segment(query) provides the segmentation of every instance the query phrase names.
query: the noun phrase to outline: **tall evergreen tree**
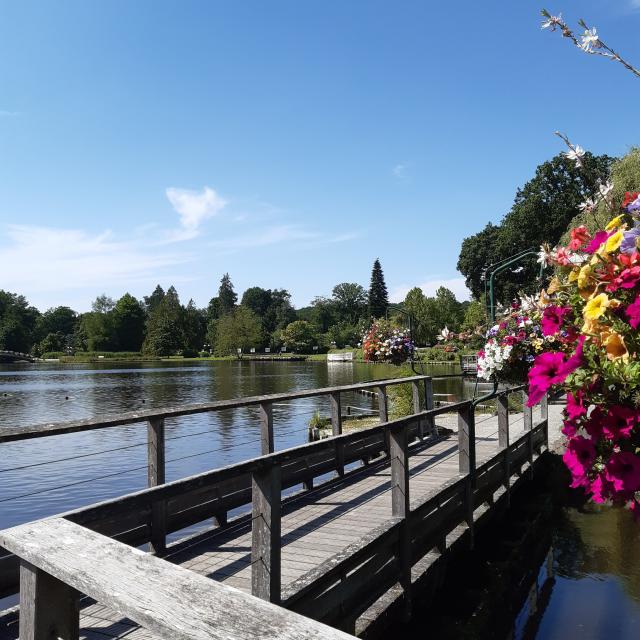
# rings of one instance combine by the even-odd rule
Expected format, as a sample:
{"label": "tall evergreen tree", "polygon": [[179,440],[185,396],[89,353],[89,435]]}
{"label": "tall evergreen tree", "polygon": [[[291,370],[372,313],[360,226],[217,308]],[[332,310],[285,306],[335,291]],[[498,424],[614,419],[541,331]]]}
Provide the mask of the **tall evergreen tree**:
{"label": "tall evergreen tree", "polygon": [[229,314],[234,310],[238,297],[234,290],[229,274],[225,273],[221,280],[218,295],[218,307],[219,315],[222,316]]}
{"label": "tall evergreen tree", "polygon": [[149,315],[155,309],[165,297],[165,293],[162,287],[158,284],[150,296],[144,296],[144,302],[146,310]]}
{"label": "tall evergreen tree", "polygon": [[369,314],[373,317],[378,318],[384,316],[389,305],[387,288],[385,282],[383,273],[379,259],[376,259],[373,266],[370,287],[368,295],[368,304]]}

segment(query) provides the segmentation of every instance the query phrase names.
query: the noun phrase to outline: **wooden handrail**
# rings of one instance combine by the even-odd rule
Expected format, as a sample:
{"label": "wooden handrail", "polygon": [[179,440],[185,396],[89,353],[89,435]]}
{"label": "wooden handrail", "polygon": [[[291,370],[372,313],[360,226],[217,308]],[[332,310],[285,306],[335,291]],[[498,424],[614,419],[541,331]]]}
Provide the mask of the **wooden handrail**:
{"label": "wooden handrail", "polygon": [[18,427],[0,428],[0,443],[16,441],[113,427],[160,419],[245,407],[258,406],[265,403],[270,403],[329,395],[365,389],[383,389],[390,386],[424,380],[429,380],[430,376],[413,376],[404,378],[386,379],[363,383],[292,392],[249,397],[186,405],[141,411],[123,413],[102,418],[94,418],[56,423],[45,423],[25,429]]}
{"label": "wooden handrail", "polygon": [[53,518],[23,525],[0,532],[0,543],[21,559],[20,638],[62,637],[72,640],[78,639],[79,619],[79,595],[85,594],[165,640],[270,640],[277,638],[284,640],[349,640],[352,636],[300,615],[274,605],[96,533],[61,518]]}

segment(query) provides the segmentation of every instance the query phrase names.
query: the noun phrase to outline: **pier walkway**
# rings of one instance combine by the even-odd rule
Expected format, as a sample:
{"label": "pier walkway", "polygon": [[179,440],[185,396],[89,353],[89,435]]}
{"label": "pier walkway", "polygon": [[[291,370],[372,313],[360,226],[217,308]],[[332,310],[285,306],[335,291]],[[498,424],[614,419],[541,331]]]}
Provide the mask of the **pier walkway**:
{"label": "pier walkway", "polygon": [[[549,429],[559,425],[561,407],[547,404],[523,412],[509,413],[509,393],[499,395],[496,414],[474,413],[468,402],[440,409],[429,408],[429,378],[417,377],[408,382],[414,386],[415,415],[340,436],[339,390],[329,390],[334,402],[334,437],[229,467],[65,514],[65,522],[75,523],[78,529],[96,531],[135,546],[150,542],[158,555],[186,570],[346,631],[372,637],[380,636],[390,615],[409,615],[412,591],[456,544],[472,544],[474,529],[500,505],[506,505],[517,485],[532,475],[539,456],[548,448]],[[139,624],[145,616],[122,616],[130,610],[121,603],[84,601],[81,606],[78,637],[93,640],[171,637],[152,624]],[[0,545],[42,570],[25,545],[36,544],[41,534],[25,525],[0,533]],[[187,524],[215,517],[217,526],[191,538],[166,546],[165,534]],[[18,638],[16,616],[8,615],[0,629],[0,640]],[[282,488],[301,486],[301,490],[280,500]],[[12,569],[13,556],[0,559],[0,568]],[[65,582],[53,567],[44,559],[46,570]],[[24,592],[21,606],[36,610]],[[264,424],[269,438],[269,410],[264,408]],[[126,579],[136,581],[136,575],[123,576],[122,589],[127,590]],[[10,592],[13,578],[4,580],[5,593]],[[237,638],[254,637],[238,628]],[[248,513],[237,509],[242,504],[251,505]],[[60,519],[49,521],[54,528]],[[386,419],[386,405],[380,415]]]}

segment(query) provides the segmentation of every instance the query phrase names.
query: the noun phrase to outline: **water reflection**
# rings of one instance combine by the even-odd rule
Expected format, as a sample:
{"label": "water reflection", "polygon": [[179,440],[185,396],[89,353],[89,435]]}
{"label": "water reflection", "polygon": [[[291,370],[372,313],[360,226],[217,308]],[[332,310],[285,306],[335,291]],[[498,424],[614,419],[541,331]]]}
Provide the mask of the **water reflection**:
{"label": "water reflection", "polygon": [[452,563],[444,585],[435,598],[418,603],[419,614],[400,635],[409,639],[444,638],[488,638],[522,640],[552,640],[613,638],[623,640],[640,637],[640,564],[637,560],[640,547],[640,528],[628,511],[617,509],[558,506],[558,495],[531,493],[499,524],[481,535],[475,551],[464,555]]}

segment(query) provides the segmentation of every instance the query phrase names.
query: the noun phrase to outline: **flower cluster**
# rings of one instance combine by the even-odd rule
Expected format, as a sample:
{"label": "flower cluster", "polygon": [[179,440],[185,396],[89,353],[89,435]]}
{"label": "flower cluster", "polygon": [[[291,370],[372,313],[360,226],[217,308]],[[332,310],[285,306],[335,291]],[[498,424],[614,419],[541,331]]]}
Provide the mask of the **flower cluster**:
{"label": "flower cluster", "polygon": [[412,341],[408,331],[403,331],[392,327],[387,321],[379,320],[374,323],[364,336],[362,340],[362,344],[365,362],[385,362],[395,364],[401,364],[411,358],[415,350],[415,346]]}
{"label": "flower cluster", "polygon": [[478,377],[486,379],[496,379],[511,382],[520,383],[524,381],[534,359],[536,353],[540,353],[544,348],[545,340],[539,320],[539,314],[536,308],[532,308],[531,303],[527,298],[518,303],[514,303],[510,309],[502,316],[497,324],[489,329],[486,342],[483,348],[478,354]]}
{"label": "flower cluster", "polygon": [[582,487],[594,501],[629,505],[636,513],[640,513],[640,345],[640,193],[626,193],[620,210],[605,228],[592,234],[584,227],[573,228],[569,245],[545,252],[545,260],[556,267],[558,272],[549,285],[542,321],[543,333],[575,344],[575,350],[551,348],[537,357],[529,375],[531,405],[553,386],[562,386],[568,397],[563,432],[569,438],[564,460],[572,475],[574,487]]}

